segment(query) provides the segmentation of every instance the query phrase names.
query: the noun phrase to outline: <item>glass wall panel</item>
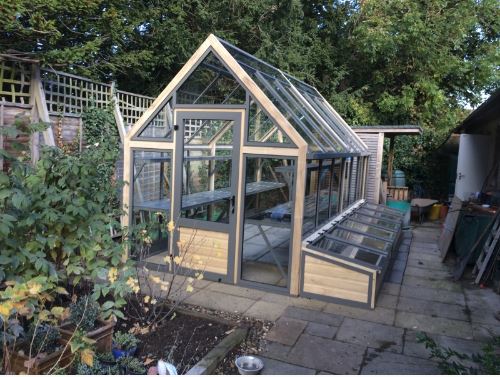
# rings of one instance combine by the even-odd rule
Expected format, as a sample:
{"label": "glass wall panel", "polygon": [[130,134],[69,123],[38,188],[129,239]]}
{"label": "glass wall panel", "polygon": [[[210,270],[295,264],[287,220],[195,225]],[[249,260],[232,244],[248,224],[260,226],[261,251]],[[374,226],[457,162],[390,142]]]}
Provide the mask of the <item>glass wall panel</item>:
{"label": "glass wall panel", "polygon": [[241,279],[249,281],[284,287],[288,286],[288,273],[291,239],[291,228],[294,204],[293,199],[293,190],[295,178],[295,160],[287,158],[247,157],[245,161],[246,170],[245,177],[245,189],[242,256],[241,265]]}
{"label": "glass wall panel", "polygon": [[341,178],[342,172],[341,174],[341,169],[342,159],[334,159],[333,162],[333,177],[331,195],[332,199],[330,203],[330,217],[334,216],[338,212],[339,204],[340,184]]}
{"label": "glass wall panel", "polygon": [[394,222],[400,222],[401,218],[402,217],[392,214],[388,214],[371,209],[368,208],[364,206],[362,206],[358,211],[358,213],[363,214],[369,215],[374,217]]}
{"label": "glass wall panel", "polygon": [[232,193],[231,187],[232,163],[233,135],[234,121],[230,120],[196,119],[184,119],[184,144],[183,171],[181,208],[181,217],[191,219],[223,223],[229,223],[229,212]]}
{"label": "glass wall panel", "polygon": [[171,187],[171,175],[172,171],[171,158],[171,152],[141,151],[133,150],[133,178],[132,193],[133,197],[132,204],[132,217],[131,221],[133,226],[139,226],[146,232],[150,245],[144,249],[133,246],[131,252],[132,257],[136,259],[145,260],[153,262],[163,263],[156,254],[168,251],[168,235],[166,231],[166,223],[170,219]]}
{"label": "glass wall panel", "polygon": [[319,160],[320,165],[319,172],[319,190],[318,213],[318,225],[320,225],[326,221],[329,217],[329,210],[331,201],[335,201],[335,194],[331,188],[333,177],[332,171],[333,167],[332,160],[330,159],[323,160]]}
{"label": "glass wall panel", "polygon": [[172,102],[170,99],[157,113],[144,129],[141,132],[138,137],[141,138],[151,138],[168,140],[172,140],[173,120],[173,115]]}
{"label": "glass wall panel", "polygon": [[292,144],[287,136],[272,120],[262,109],[254,99],[250,97],[250,101],[248,119],[248,131],[247,140],[250,142],[266,143],[281,144]]}
{"label": "glass wall panel", "polygon": [[317,221],[316,213],[317,208],[316,204],[318,196],[319,178],[319,160],[307,160],[307,169],[306,182],[304,202],[303,217],[303,227],[302,232],[304,234],[312,230],[316,227]]}
{"label": "glass wall panel", "polygon": [[226,68],[211,51],[186,80],[177,91],[177,96],[176,100],[178,104],[244,104],[246,101],[246,92],[239,84],[232,74]]}

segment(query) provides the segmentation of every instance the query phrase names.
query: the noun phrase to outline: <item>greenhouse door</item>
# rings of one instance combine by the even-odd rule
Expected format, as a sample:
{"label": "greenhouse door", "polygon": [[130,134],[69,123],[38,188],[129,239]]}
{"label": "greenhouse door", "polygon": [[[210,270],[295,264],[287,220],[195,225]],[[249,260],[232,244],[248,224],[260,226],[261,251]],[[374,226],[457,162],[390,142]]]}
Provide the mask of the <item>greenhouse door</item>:
{"label": "greenhouse door", "polygon": [[179,127],[176,138],[174,216],[178,225],[174,248],[182,260],[182,266],[197,273],[203,273],[204,277],[214,280],[232,281],[234,266],[234,254],[236,238],[236,208],[238,187],[240,132],[243,110],[215,111],[190,109],[176,111],[176,123]]}

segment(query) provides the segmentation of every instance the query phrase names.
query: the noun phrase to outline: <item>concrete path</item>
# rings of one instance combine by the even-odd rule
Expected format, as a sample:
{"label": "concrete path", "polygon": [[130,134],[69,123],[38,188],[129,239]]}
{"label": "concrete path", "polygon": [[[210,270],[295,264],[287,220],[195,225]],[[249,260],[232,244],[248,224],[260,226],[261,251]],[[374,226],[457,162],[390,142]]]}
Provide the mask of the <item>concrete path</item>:
{"label": "concrete path", "polygon": [[452,263],[446,264],[441,263],[436,244],[440,230],[439,225],[425,223],[414,228],[412,241],[408,243],[408,255],[404,257],[406,265],[400,264],[390,280],[402,283],[385,282],[378,300],[375,310],[361,309],[302,298],[296,298],[218,283],[197,282],[196,293],[188,298],[185,302],[218,310],[231,311],[262,319],[276,321],[274,326],[268,334],[262,355],[266,364],[264,374],[316,374],[321,373],[354,374],[438,374],[439,370],[435,362],[428,360],[429,352],[416,339],[417,333],[423,331],[428,333],[437,343],[468,354],[480,352],[483,342],[493,335],[500,335],[500,322],[494,316],[500,309],[500,300],[498,295],[488,289],[480,289],[471,284],[458,283],[451,280]]}

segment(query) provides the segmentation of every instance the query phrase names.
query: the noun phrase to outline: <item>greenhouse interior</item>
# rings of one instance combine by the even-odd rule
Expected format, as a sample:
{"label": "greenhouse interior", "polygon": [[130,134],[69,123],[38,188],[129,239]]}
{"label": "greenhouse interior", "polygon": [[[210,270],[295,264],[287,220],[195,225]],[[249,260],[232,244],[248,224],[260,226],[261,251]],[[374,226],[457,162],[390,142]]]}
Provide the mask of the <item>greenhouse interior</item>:
{"label": "greenhouse interior", "polygon": [[[206,279],[255,288],[374,308],[377,293],[401,235],[402,213],[386,207],[368,203],[364,200],[369,153],[366,146],[315,88],[214,36],[210,35],[129,132],[124,144],[124,180],[131,183],[125,186],[123,192],[126,225],[143,226],[150,230],[149,247],[132,247],[129,256],[158,269],[181,271],[186,274],[201,272]],[[175,266],[165,262],[170,254],[177,256]],[[174,221],[175,231],[167,232],[167,224]]]}

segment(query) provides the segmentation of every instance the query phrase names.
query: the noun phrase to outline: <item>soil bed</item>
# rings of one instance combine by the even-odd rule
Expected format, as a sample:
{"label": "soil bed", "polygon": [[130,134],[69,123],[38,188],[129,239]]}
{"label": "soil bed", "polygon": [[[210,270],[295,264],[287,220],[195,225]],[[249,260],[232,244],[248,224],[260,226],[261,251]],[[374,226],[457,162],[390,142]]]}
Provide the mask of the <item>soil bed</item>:
{"label": "soil bed", "polygon": [[[211,350],[215,346],[235,327],[227,323],[218,322],[215,318],[213,319],[190,315],[184,312],[176,312],[175,318],[165,320],[153,331],[147,334],[136,335],[140,340],[136,356],[144,362],[148,367],[155,366],[158,360],[162,359],[170,362],[176,366],[179,374],[184,374]],[[130,328],[130,323],[123,323],[118,328],[125,329]]]}

